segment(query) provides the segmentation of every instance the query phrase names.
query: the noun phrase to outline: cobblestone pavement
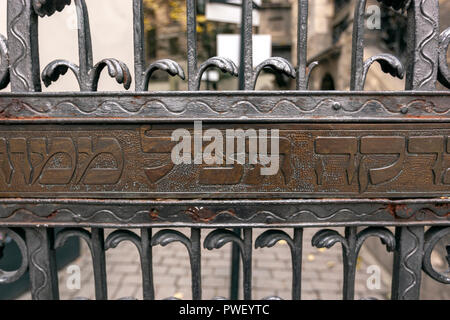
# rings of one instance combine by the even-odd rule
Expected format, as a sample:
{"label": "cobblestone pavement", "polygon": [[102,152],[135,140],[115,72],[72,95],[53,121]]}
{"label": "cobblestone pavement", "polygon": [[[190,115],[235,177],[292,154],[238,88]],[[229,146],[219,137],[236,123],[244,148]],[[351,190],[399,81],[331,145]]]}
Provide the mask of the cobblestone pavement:
{"label": "cobblestone pavement", "polygon": [[[305,229],[304,236],[302,278],[302,299],[310,300],[323,299],[342,299],[342,257],[340,245],[336,245],[330,249],[319,249],[311,247],[310,241],[317,229]],[[282,242],[271,248],[258,249],[253,251],[253,299],[259,299],[275,295],[287,299],[291,299],[291,258],[288,245]],[[178,243],[174,243],[164,247],[154,247],[153,252],[154,278],[156,299],[162,299],[173,296],[182,299],[191,299],[191,282],[189,260],[187,251],[183,245]],[[130,242],[123,242],[116,248],[106,252],[108,295],[109,299],[117,299],[125,297],[134,297],[142,300],[141,275],[138,252]],[[202,275],[203,299],[211,299],[218,296],[229,297],[231,244],[220,249],[211,251],[202,248]],[[79,265],[81,272],[81,285],[79,290],[68,288],[67,282],[70,275],[67,268],[59,272],[60,299],[73,299],[79,297],[94,299],[94,281],[92,263],[88,247],[82,242],[82,255],[70,265]],[[373,259],[368,252],[362,250],[357,266],[357,273],[355,291],[356,299],[372,297],[379,299],[388,299],[390,290],[387,284],[382,281],[379,289],[368,289],[366,282],[371,274],[367,273],[367,269]],[[257,229],[253,232],[255,238],[265,230]],[[30,299],[30,293],[24,295],[19,299]],[[202,230],[203,239],[207,234],[208,230]],[[187,228],[179,230],[186,233]],[[292,229],[286,231],[292,234]]]}

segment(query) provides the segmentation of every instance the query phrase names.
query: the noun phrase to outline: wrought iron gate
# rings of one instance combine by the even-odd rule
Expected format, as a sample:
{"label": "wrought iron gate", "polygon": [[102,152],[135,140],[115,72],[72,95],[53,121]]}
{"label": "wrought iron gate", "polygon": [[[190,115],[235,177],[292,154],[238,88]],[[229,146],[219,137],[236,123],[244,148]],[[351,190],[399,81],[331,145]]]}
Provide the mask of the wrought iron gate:
{"label": "wrought iron gate", "polygon": [[[450,95],[448,91],[436,91],[436,82],[450,88],[450,75],[446,57],[450,38],[449,28],[439,36],[439,0],[382,1],[385,5],[408,11],[408,62],[405,69],[396,57],[384,53],[363,61],[365,0],[358,1],[353,24],[353,49],[350,92],[308,92],[308,77],[314,65],[306,66],[308,0],[299,0],[297,68],[283,58],[272,58],[252,68],[252,0],[244,0],[242,6],[242,50],[240,68],[227,59],[214,56],[198,66],[195,0],[187,0],[188,92],[146,92],[151,75],[156,70],[164,70],[173,76],[186,77],[179,63],[166,59],[145,66],[142,0],[134,0],[135,93],[96,93],[98,81],[103,68],[128,90],[132,81],[128,66],[115,59],[105,59],[94,65],[87,8],[84,0],[74,0],[78,18],[79,64],[60,60],[51,62],[40,75],[37,25],[39,17],[49,16],[63,10],[70,0],[8,0],[8,35],[0,38],[0,84],[3,89],[10,83],[12,93],[0,93],[0,229],[16,242],[22,254],[22,266],[14,272],[0,271],[0,284],[13,282],[29,269],[33,299],[59,299],[54,250],[71,237],[79,237],[88,243],[93,259],[96,299],[107,299],[105,252],[124,240],[133,242],[140,253],[144,299],[153,299],[152,247],[178,241],[185,245],[190,257],[193,299],[201,299],[201,246],[212,250],[232,241],[243,264],[243,298],[252,299],[252,249],[272,246],[280,239],[287,241],[292,253],[292,299],[301,299],[302,229],[312,227],[345,227],[345,234],[324,228],[311,239],[315,247],[330,247],[339,242],[342,246],[344,269],[343,299],[353,299],[356,262],[361,245],[370,236],[378,237],[394,255],[392,299],[418,299],[422,270],[437,281],[450,284],[449,276],[434,269],[429,258],[437,242],[450,233]],[[179,127],[191,134],[196,120],[202,120],[204,129],[215,128],[221,133],[231,128],[244,130],[279,129],[280,170],[275,176],[261,176],[261,164],[250,166],[237,163],[231,165],[175,164],[169,159],[174,144],[170,134]],[[376,60],[385,72],[398,77],[406,76],[406,89],[401,92],[363,92],[367,71]],[[241,92],[199,92],[201,76],[210,66],[239,77]],[[296,78],[297,89],[292,91],[253,92],[259,74],[265,67]],[[42,81],[47,87],[68,71],[75,73],[80,87],[80,93],[40,93]],[[269,229],[252,242],[253,228]],[[190,239],[172,228],[191,228]],[[212,229],[205,239],[200,238],[200,229]],[[104,228],[118,229],[105,238]],[[289,235],[279,228],[293,228],[293,237]],[[153,227],[169,228],[152,234]],[[55,235],[54,227],[65,228]],[[388,226],[395,227],[395,235],[389,230]]]}

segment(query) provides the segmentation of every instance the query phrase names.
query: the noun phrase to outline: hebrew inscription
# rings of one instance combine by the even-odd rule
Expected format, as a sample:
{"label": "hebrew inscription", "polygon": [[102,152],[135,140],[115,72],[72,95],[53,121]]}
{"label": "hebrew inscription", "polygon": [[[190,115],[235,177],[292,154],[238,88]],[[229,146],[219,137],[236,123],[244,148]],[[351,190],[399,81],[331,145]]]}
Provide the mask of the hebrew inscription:
{"label": "hebrew inscription", "polygon": [[[392,198],[416,196],[431,197],[450,197],[450,125],[416,124],[377,125],[347,124],[272,124],[269,128],[260,124],[246,125],[204,125],[204,130],[214,129],[224,133],[228,128],[241,129],[279,129],[279,171],[274,175],[262,175],[260,169],[268,164],[260,161],[240,163],[206,164],[174,164],[171,158],[172,151],[178,142],[172,140],[172,131],[183,127],[189,135],[193,132],[192,124],[168,124],[162,125],[50,125],[45,127],[32,125],[18,126],[14,125],[0,126],[0,197],[25,197],[142,198],[266,198],[383,197]],[[254,150],[248,138],[239,148],[248,159]],[[270,143],[264,151],[267,155],[273,154]],[[204,151],[210,142],[204,141],[201,147]],[[232,147],[239,151],[236,140]]]}

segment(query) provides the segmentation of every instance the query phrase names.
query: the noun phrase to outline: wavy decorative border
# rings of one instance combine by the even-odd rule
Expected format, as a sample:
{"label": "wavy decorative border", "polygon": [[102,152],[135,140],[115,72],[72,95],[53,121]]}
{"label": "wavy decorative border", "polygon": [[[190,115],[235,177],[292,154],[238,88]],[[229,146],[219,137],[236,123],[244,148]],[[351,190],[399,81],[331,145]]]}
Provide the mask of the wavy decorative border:
{"label": "wavy decorative border", "polygon": [[45,119],[72,118],[76,120],[99,118],[131,119],[146,117],[153,118],[176,117],[181,119],[190,117],[199,118],[227,118],[239,120],[258,117],[265,118],[292,118],[292,120],[331,118],[335,120],[340,117],[359,118],[382,118],[417,119],[424,120],[436,118],[450,118],[450,105],[446,102],[447,95],[425,96],[416,95],[408,96],[388,96],[384,97],[370,96],[334,96],[273,96],[268,96],[262,100],[260,96],[232,97],[221,95],[214,97],[201,97],[193,95],[185,95],[162,97],[106,97],[101,95],[93,97],[74,96],[70,97],[9,97],[0,95],[0,120],[30,120],[34,118]]}

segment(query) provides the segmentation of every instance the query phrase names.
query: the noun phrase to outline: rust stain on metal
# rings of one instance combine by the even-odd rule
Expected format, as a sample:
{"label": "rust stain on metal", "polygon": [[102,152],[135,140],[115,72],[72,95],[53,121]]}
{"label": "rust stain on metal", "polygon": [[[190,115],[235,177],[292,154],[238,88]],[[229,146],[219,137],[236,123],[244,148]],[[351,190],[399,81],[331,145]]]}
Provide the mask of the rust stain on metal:
{"label": "rust stain on metal", "polygon": [[158,209],[154,208],[153,208],[151,209],[150,210],[149,215],[152,220],[157,220],[159,216],[160,213]]}

